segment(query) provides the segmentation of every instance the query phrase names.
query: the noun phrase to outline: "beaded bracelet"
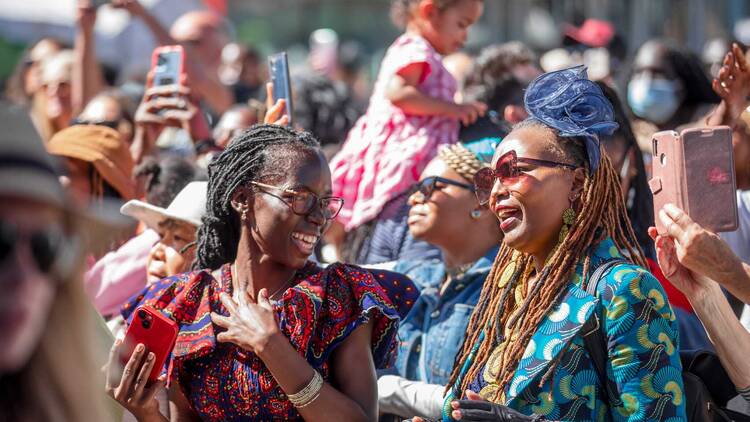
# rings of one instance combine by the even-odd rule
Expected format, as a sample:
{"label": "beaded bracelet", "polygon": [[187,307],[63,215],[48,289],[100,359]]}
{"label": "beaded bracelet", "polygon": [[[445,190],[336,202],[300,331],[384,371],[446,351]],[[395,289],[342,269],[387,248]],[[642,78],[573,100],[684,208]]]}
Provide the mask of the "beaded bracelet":
{"label": "beaded bracelet", "polygon": [[308,405],[318,398],[322,389],[324,382],[322,377],[318,371],[314,370],[313,378],[310,381],[303,389],[296,393],[287,395],[293,405],[299,409]]}

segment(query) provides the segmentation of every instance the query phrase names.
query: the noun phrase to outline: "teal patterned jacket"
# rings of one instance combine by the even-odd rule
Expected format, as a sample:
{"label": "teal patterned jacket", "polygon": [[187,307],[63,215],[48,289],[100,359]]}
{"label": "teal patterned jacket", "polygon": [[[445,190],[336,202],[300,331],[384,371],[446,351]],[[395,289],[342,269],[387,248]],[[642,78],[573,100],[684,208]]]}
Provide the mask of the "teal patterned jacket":
{"label": "teal patterned jacket", "polygon": [[[673,311],[660,284],[650,273],[638,266],[627,264],[616,264],[599,283],[597,297],[593,297],[580,287],[582,268],[580,263],[576,272],[557,306],[546,316],[532,337],[509,385],[505,387],[506,405],[527,415],[540,415],[549,420],[579,421],[686,421],[677,324]],[[584,346],[582,326],[593,312],[597,312],[608,347],[607,375],[617,386],[617,397],[609,398],[600,382],[589,354]],[[592,255],[592,269],[605,261],[622,256],[608,238],[597,246]],[[482,368],[478,377],[471,382],[470,389],[478,393],[489,384]],[[459,395],[455,388],[445,401],[443,420],[450,421],[450,401]],[[540,386],[540,380],[550,364],[559,358],[560,362],[551,377]],[[470,358],[461,370],[463,374],[470,365]]]}

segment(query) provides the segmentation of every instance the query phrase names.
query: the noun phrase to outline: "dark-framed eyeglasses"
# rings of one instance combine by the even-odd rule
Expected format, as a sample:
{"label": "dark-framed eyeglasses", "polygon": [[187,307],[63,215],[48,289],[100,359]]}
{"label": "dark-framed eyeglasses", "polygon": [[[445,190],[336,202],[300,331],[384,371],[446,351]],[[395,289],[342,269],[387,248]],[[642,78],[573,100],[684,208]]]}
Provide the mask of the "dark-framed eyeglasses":
{"label": "dark-framed eyeglasses", "polygon": [[542,167],[555,168],[563,168],[571,170],[575,170],[578,166],[572,164],[546,160],[518,157],[515,151],[511,150],[502,155],[498,160],[494,169],[488,168],[484,168],[478,171],[474,177],[474,181],[475,193],[481,206],[485,206],[488,204],[495,181],[498,180],[504,184],[510,183],[522,173],[518,168],[518,163],[523,163]]}
{"label": "dark-framed eyeglasses", "polygon": [[320,197],[311,192],[305,191],[298,191],[253,181],[249,182],[255,186],[266,189],[274,189],[293,196],[291,198],[277,197],[286,203],[296,215],[308,216],[314,209],[316,205],[320,208],[325,219],[330,220],[335,218],[343,207],[344,201],[342,198],[332,196]]}
{"label": "dark-framed eyeglasses", "polygon": [[438,183],[455,186],[475,192],[475,188],[473,185],[437,176],[431,176],[423,179],[414,185],[414,192],[420,192],[423,196],[425,200],[428,200],[436,189]]}

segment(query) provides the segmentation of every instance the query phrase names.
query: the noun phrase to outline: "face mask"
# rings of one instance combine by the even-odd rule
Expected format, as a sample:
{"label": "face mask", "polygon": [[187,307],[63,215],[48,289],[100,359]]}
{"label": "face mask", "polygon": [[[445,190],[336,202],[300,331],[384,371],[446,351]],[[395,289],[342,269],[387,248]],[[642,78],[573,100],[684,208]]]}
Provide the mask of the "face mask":
{"label": "face mask", "polygon": [[628,86],[628,102],[635,115],[647,120],[658,124],[662,124],[666,122],[672,117],[679,107],[682,100],[678,94],[679,86],[678,82],[660,78],[651,79],[647,78],[636,78],[631,80]]}

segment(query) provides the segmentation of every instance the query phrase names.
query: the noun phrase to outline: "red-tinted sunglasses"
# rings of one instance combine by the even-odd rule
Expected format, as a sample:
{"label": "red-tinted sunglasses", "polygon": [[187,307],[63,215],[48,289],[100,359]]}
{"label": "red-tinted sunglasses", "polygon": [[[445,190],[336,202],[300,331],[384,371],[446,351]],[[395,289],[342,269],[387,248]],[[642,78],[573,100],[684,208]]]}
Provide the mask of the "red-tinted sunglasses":
{"label": "red-tinted sunglasses", "polygon": [[485,206],[488,204],[496,178],[502,183],[506,183],[519,176],[521,172],[518,168],[518,163],[523,163],[537,166],[553,168],[564,168],[574,170],[579,166],[571,164],[545,160],[520,157],[518,157],[515,151],[511,150],[501,156],[498,160],[494,170],[490,168],[484,168],[480,170],[475,174],[474,179],[475,193],[481,206]]}

